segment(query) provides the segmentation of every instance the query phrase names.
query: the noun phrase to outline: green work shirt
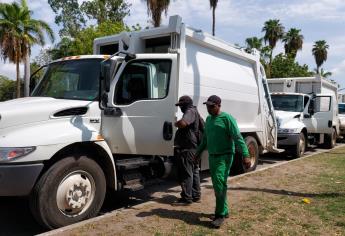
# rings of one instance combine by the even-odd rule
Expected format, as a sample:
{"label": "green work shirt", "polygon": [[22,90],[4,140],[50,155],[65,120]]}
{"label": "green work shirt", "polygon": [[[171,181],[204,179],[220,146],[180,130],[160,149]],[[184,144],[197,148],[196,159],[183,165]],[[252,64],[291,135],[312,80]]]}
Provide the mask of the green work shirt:
{"label": "green work shirt", "polygon": [[236,120],[230,115],[222,111],[219,115],[214,116],[210,115],[207,117],[204,131],[203,138],[201,143],[197,149],[197,155],[201,154],[201,153],[206,147],[210,155],[216,155],[230,153],[235,153],[235,146],[237,147],[238,151],[242,153],[244,157],[248,157],[249,155],[248,149],[238,128]]}

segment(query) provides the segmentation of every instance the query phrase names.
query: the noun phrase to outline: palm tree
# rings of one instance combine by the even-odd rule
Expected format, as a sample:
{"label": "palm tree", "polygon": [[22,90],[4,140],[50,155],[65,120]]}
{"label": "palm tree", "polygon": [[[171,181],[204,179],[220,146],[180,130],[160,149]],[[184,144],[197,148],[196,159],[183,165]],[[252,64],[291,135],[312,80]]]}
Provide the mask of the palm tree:
{"label": "palm tree", "polygon": [[257,50],[261,51],[262,47],[262,43],[263,39],[262,38],[252,37],[251,38],[247,38],[245,41],[246,43],[246,51],[251,52],[252,52],[253,49],[257,49]]}
{"label": "palm tree", "polygon": [[25,62],[24,70],[25,74],[24,80],[25,84],[25,96],[29,96],[30,78],[30,61],[31,45],[37,44],[43,46],[45,45],[44,33],[46,33],[52,42],[54,41],[54,35],[53,31],[45,21],[33,19],[31,17],[32,12],[28,8],[26,0],[22,0],[21,4],[22,10],[28,13],[25,22],[23,22],[24,33],[23,36],[23,43],[26,49]]}
{"label": "palm tree", "polygon": [[22,13],[20,6],[15,2],[11,4],[0,4],[0,42],[1,56],[5,62],[8,58],[8,60],[16,64],[16,78],[17,80],[16,85],[17,97],[20,97],[20,84],[19,67],[19,63],[23,60],[25,53],[25,48],[22,47],[22,30],[20,27],[20,22],[25,18]]}
{"label": "palm tree", "polygon": [[30,18],[32,13],[28,8],[26,0],[22,0],[20,6],[18,3],[14,2],[10,4],[2,4],[0,7],[0,43],[1,55],[4,60],[8,60],[16,64],[17,84],[17,97],[20,97],[20,84],[19,63],[25,61],[25,95],[29,95],[29,77],[30,73],[29,66],[29,58],[31,46],[34,44],[44,45],[44,31],[47,32],[52,41],[54,40],[53,31],[45,22]]}
{"label": "palm tree", "polygon": [[212,35],[215,36],[215,12],[218,2],[218,0],[210,0],[210,7],[212,10]]}
{"label": "palm tree", "polygon": [[284,34],[284,28],[280,22],[279,21],[281,20],[275,19],[270,19],[264,23],[264,27],[262,28],[262,32],[265,32],[264,39],[265,43],[267,43],[268,41],[270,48],[271,46],[270,58],[267,76],[270,77],[270,71],[272,63],[272,58],[273,50],[275,47],[278,40],[282,39],[282,38]]}
{"label": "palm tree", "polygon": [[313,46],[312,53],[314,56],[317,67],[316,70],[318,74],[320,74],[319,71],[320,66],[327,60],[327,51],[329,48],[329,44],[328,46],[325,40],[318,40],[320,41],[316,41]]}
{"label": "palm tree", "polygon": [[283,37],[282,41],[284,42],[285,54],[290,56],[294,59],[296,58],[297,52],[297,51],[302,49],[303,41],[304,37],[300,34],[301,30],[300,29],[292,28],[283,36]]}
{"label": "palm tree", "polygon": [[318,73],[316,68],[313,73],[314,74],[316,74],[314,75],[318,74],[322,77],[326,78],[332,76],[332,72],[326,71],[322,68],[321,68],[320,73]]}
{"label": "palm tree", "polygon": [[154,27],[159,27],[161,23],[161,17],[163,10],[165,13],[166,16],[170,2],[170,0],[146,0],[147,6],[148,16],[151,16]]}

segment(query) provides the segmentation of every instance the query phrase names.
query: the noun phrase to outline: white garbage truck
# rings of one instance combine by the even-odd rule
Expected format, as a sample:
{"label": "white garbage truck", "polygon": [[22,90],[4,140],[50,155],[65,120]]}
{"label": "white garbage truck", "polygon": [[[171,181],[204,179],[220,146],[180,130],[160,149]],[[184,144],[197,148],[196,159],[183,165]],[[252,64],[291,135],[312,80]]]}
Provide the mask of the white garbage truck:
{"label": "white garbage truck", "polygon": [[322,144],[327,148],[334,148],[339,130],[337,94],[337,84],[319,76],[315,77],[283,78],[268,79],[269,87],[278,125],[278,147],[286,149],[294,157],[299,157],[303,155],[308,144]]}
{"label": "white garbage truck", "polygon": [[[248,146],[252,163],[249,169],[243,168],[240,154],[234,165],[235,171],[241,172],[254,170],[258,162],[258,154],[276,150],[277,134],[276,122],[264,71],[259,61],[259,55],[253,55],[201,31],[185,26],[178,15],[169,18],[169,25],[135,32],[125,32],[115,35],[94,40],[94,55],[66,57],[52,62],[40,70],[43,75],[30,97],[17,99],[0,103],[0,196],[29,196],[31,210],[36,219],[43,225],[49,228],[56,228],[86,219],[97,215],[103,203],[106,190],[138,190],[154,179],[167,176],[172,168],[174,149],[175,122],[182,114],[175,105],[181,95],[188,95],[192,97],[202,116],[206,119],[207,111],[203,103],[211,95],[216,94],[222,98],[222,110],[232,114],[236,118],[241,132]],[[202,155],[201,168],[206,170],[209,164]]]}

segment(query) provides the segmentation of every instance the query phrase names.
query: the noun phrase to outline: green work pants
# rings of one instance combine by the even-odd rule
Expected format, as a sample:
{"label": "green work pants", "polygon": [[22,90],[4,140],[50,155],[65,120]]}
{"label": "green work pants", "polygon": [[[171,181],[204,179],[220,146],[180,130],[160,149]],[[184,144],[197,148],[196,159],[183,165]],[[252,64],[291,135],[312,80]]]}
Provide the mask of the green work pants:
{"label": "green work pants", "polygon": [[229,175],[231,166],[233,161],[234,154],[228,153],[229,154],[215,155],[209,155],[209,164],[211,177],[214,190],[216,199],[216,203],[215,216],[224,216],[228,214],[227,191],[227,179]]}

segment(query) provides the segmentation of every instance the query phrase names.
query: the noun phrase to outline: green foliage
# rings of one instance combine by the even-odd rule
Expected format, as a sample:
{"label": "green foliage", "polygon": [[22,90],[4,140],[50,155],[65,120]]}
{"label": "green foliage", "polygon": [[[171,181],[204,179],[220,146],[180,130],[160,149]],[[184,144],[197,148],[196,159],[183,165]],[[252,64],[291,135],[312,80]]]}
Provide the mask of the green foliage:
{"label": "green foliage", "polygon": [[16,82],[5,77],[0,75],[0,102],[3,101],[9,100],[14,98],[15,96]]}
{"label": "green foliage", "polygon": [[81,10],[91,19],[96,19],[98,24],[100,24],[106,21],[120,22],[123,23],[123,19],[130,13],[129,7],[132,5],[127,3],[122,0],[94,0],[92,1],[87,1],[83,2],[81,6]]}
{"label": "green foliage", "polygon": [[282,40],[284,43],[285,54],[290,56],[295,59],[297,54],[297,51],[302,49],[303,41],[304,37],[300,34],[301,30],[300,29],[292,28],[284,35]]}
{"label": "green foliage", "polygon": [[110,35],[117,34],[123,31],[129,31],[129,28],[124,26],[122,23],[116,22],[106,21],[97,26],[90,26],[82,30],[77,33],[74,39],[67,38],[63,38],[59,44],[53,49],[50,52],[53,60],[63,57],[68,56],[80,55],[91,54],[93,53],[93,40],[96,38],[105,36]]}
{"label": "green foliage", "polygon": [[317,67],[317,73],[319,73],[319,69],[320,67],[327,59],[328,52],[329,46],[325,40],[319,40],[318,42],[317,40],[313,46],[312,53],[314,56]]}
{"label": "green foliage", "polygon": [[123,0],[98,0],[84,1],[80,6],[77,0],[47,0],[53,10],[57,15],[55,18],[55,23],[62,26],[62,28],[59,33],[61,37],[76,38],[80,31],[85,29],[86,21],[86,16],[90,19],[96,19],[98,25],[107,21],[110,21],[122,23],[125,16],[129,15],[130,10],[129,9],[130,5]]}
{"label": "green foliage", "polygon": [[279,54],[273,59],[271,67],[271,78],[276,78],[297,77],[304,77],[311,76],[314,74],[313,73],[309,71],[308,66],[305,64],[301,66],[296,62],[295,62],[293,58],[285,55],[283,54]]}
{"label": "green foliage", "polygon": [[55,19],[55,23],[58,25],[62,26],[62,28],[59,33],[61,37],[67,36],[72,37],[74,37],[76,32],[78,32],[84,25],[85,27],[85,20],[84,16],[81,11],[79,5],[78,0],[48,0],[48,2],[56,15]]}

